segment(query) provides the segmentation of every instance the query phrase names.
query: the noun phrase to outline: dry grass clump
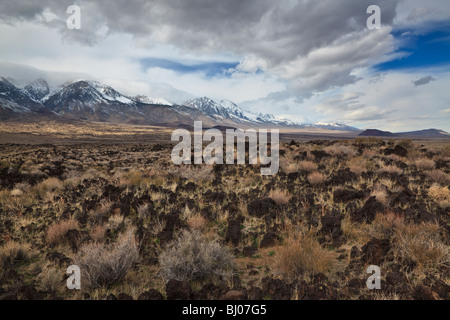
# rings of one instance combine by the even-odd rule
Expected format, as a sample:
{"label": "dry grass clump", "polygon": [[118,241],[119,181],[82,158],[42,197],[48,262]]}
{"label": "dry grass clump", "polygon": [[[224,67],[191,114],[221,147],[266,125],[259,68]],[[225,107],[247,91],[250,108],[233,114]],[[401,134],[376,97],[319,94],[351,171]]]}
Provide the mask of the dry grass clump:
{"label": "dry grass clump", "polygon": [[159,256],[162,277],[166,279],[175,279],[180,281],[187,280],[210,280],[216,277],[223,278],[228,278],[232,275],[234,268],[233,255],[228,249],[217,241],[213,240],[209,240],[197,230],[191,231],[184,230],[177,240],[173,241]]}
{"label": "dry grass clump", "polygon": [[306,160],[298,162],[298,169],[308,172],[311,172],[317,170],[318,166],[317,164],[312,161],[309,161]]}
{"label": "dry grass clump", "polygon": [[149,209],[150,207],[148,203],[140,205],[139,206],[137,210],[138,216],[141,219],[145,219],[149,217],[150,215],[150,211]]}
{"label": "dry grass clump", "polygon": [[317,185],[322,183],[326,180],[326,176],[325,175],[321,173],[316,171],[317,172],[313,172],[308,175],[307,178],[310,184]]}
{"label": "dry grass clump", "polygon": [[200,166],[183,166],[183,165],[171,167],[167,171],[169,174],[175,177],[181,177],[186,179],[190,181],[193,181],[197,183],[204,183],[209,181],[213,179],[214,175],[212,174],[213,166],[204,164]]}
{"label": "dry grass clump", "polygon": [[387,192],[385,188],[380,184],[376,184],[370,194],[370,196],[375,196],[377,200],[383,204],[384,205],[388,205],[389,201],[388,193]]}
{"label": "dry grass clump", "polygon": [[95,241],[100,242],[105,238],[107,227],[103,225],[96,225],[90,230],[89,235],[91,239]]}
{"label": "dry grass clump", "polygon": [[350,171],[353,173],[357,175],[361,175],[363,173],[367,172],[367,168],[363,166],[355,164],[353,164],[349,166]]}
{"label": "dry grass clump", "polygon": [[450,175],[446,173],[441,170],[432,170],[427,173],[428,177],[434,182],[440,183],[441,184],[450,184]]}
{"label": "dry grass clump", "polygon": [[366,159],[371,159],[379,154],[378,153],[378,152],[372,149],[365,149],[362,154],[362,157]]}
{"label": "dry grass clump", "polygon": [[10,195],[13,197],[19,197],[23,195],[23,191],[19,189],[13,189],[12,191],[11,189]]}
{"label": "dry grass clump", "polygon": [[93,224],[98,224],[104,222],[110,214],[113,203],[112,202],[108,200],[102,199],[99,206],[96,210],[92,210],[88,212],[88,218],[90,223]]}
{"label": "dry grass clump", "polygon": [[449,248],[442,239],[441,234],[440,226],[436,223],[408,224],[403,224],[399,223],[395,228],[393,240],[393,251],[396,256],[403,260],[412,260],[417,263],[419,268],[431,268],[438,267],[442,264],[449,261]]}
{"label": "dry grass clump", "polygon": [[325,152],[331,155],[336,156],[353,156],[357,155],[357,151],[353,148],[350,146],[345,145],[341,144],[333,144],[335,145],[328,146],[323,149]]}
{"label": "dry grass clump", "polygon": [[399,175],[403,173],[403,170],[400,168],[394,165],[386,165],[388,166],[383,166],[377,171],[381,173],[384,172],[385,172],[393,174],[399,174]]}
{"label": "dry grass clump", "polygon": [[279,248],[275,257],[275,268],[284,276],[290,279],[295,279],[305,274],[308,275],[312,275],[321,272],[325,273],[329,271],[335,257],[331,252],[323,248],[313,236],[312,234],[302,234],[297,237],[290,237],[285,240],[284,245]]}
{"label": "dry grass clump", "polygon": [[288,204],[288,203],[291,198],[291,197],[290,193],[286,190],[274,189],[276,190],[271,190],[269,194],[269,197],[273,199],[278,205],[283,204]]}
{"label": "dry grass clump", "polygon": [[126,185],[131,186],[131,185],[140,186],[144,184],[148,179],[144,176],[142,172],[138,170],[130,170],[126,172],[121,172],[117,174],[117,178],[119,179],[119,183],[122,185]]}
{"label": "dry grass clump", "polygon": [[48,292],[55,292],[59,289],[57,288],[63,287],[63,279],[62,275],[63,275],[62,271],[61,271],[54,267],[50,267],[52,268],[47,269],[40,274],[41,285],[43,289],[47,291]]}
{"label": "dry grass clump", "polygon": [[188,225],[190,230],[198,230],[200,231],[206,228],[208,222],[207,221],[201,214],[197,213],[190,216],[187,220],[187,225]]}
{"label": "dry grass clump", "polygon": [[50,244],[55,244],[61,241],[70,229],[71,230],[79,230],[79,226],[78,222],[72,219],[68,220],[63,220],[50,226],[47,232],[46,237],[46,242]]}
{"label": "dry grass clump", "polygon": [[113,230],[119,228],[119,226],[124,225],[125,223],[125,216],[123,215],[119,212],[119,213],[114,214],[109,217],[107,225],[109,228]]}
{"label": "dry grass clump", "polygon": [[92,289],[102,287],[106,287],[115,283],[124,278],[128,270],[137,262],[139,257],[138,248],[134,235],[134,230],[129,230],[120,236],[115,243],[107,246],[101,243],[92,243],[84,245],[80,250],[75,259],[75,264],[80,267],[82,276],[82,284]]}
{"label": "dry grass clump", "polygon": [[396,214],[392,212],[388,212],[385,214],[377,213],[371,225],[372,228],[371,233],[373,237],[385,239],[390,239],[394,235],[396,228],[403,228],[405,223],[404,216],[399,214]]}
{"label": "dry grass clump", "polygon": [[428,196],[438,203],[440,207],[445,208],[446,208],[450,207],[450,191],[448,186],[444,186],[442,187],[435,183],[428,190]]}
{"label": "dry grass clump", "polygon": [[435,168],[435,162],[432,160],[425,158],[414,159],[414,164],[418,170],[430,170]]}
{"label": "dry grass clump", "polygon": [[40,183],[39,183],[37,187],[39,191],[44,192],[50,191],[54,191],[63,187],[63,185],[62,181],[55,177],[50,177]]}
{"label": "dry grass clump", "polygon": [[21,243],[14,241],[9,241],[0,247],[0,276],[2,271],[6,270],[15,266],[23,262],[29,261],[33,255],[33,252],[30,245],[26,243]]}

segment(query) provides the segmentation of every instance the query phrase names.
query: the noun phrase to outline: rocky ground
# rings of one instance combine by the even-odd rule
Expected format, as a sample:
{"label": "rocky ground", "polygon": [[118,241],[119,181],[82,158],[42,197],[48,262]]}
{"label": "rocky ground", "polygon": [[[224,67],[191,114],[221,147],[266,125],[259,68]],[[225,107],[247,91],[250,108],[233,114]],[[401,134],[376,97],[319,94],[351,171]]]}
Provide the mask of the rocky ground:
{"label": "rocky ground", "polygon": [[[410,141],[385,141],[378,139],[358,139],[346,141],[326,141],[293,142],[281,145],[280,170],[276,176],[260,176],[260,165],[173,165],[170,159],[171,144],[123,145],[0,145],[0,299],[450,299],[449,272],[450,145],[446,143],[421,145]],[[69,290],[66,286],[66,268],[73,264],[81,266],[81,290]],[[366,285],[368,265],[380,266],[381,289],[369,290]]]}

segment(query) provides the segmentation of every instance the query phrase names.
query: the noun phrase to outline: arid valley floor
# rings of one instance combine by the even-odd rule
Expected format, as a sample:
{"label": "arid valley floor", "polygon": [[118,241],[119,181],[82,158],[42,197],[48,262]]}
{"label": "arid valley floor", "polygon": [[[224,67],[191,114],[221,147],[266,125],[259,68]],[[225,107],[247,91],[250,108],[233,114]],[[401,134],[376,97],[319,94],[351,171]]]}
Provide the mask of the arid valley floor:
{"label": "arid valley floor", "polygon": [[[170,128],[105,125],[92,125],[87,129],[75,123],[62,126],[9,123],[0,123],[0,299],[328,299],[449,299],[450,140],[420,141],[348,137],[321,139],[290,136],[281,139],[279,172],[272,176],[261,176],[259,165],[174,165],[171,160]],[[80,265],[82,275],[81,290],[69,290],[66,286],[66,270],[69,265]],[[380,266],[381,289],[369,290],[366,285],[369,265]]]}

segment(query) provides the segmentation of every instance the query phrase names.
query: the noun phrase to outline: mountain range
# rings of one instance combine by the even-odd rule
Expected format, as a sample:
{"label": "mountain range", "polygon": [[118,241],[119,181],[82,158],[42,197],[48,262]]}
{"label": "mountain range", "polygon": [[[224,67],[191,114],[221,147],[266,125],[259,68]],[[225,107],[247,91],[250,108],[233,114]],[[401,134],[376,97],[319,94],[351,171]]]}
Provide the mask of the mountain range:
{"label": "mountain range", "polygon": [[400,132],[395,133],[388,131],[383,131],[376,129],[366,129],[357,136],[380,137],[385,137],[383,138],[389,137],[396,138],[405,137],[412,138],[416,137],[421,138],[450,138],[450,134],[442,130],[436,129],[416,130],[418,131]]}
{"label": "mountain range", "polygon": [[295,122],[268,114],[255,114],[240,107],[232,101],[224,100],[216,101],[210,98],[204,97],[189,100],[182,104],[174,104],[163,98],[154,98],[143,95],[133,96],[126,96],[109,86],[90,80],[81,80],[69,81],[52,89],[44,78],[40,78],[28,84],[22,88],[14,84],[14,80],[0,77],[0,120],[6,120],[36,117],[49,117],[63,119],[73,119],[117,123],[181,126],[192,125],[194,120],[201,120],[205,126],[257,127],[276,128],[315,128],[357,132],[361,130],[343,124],[333,123],[328,124],[324,123],[311,124]]}
{"label": "mountain range", "polygon": [[45,79],[39,78],[22,87],[18,86],[12,78],[0,77],[0,120],[49,119],[69,120],[70,119],[114,123],[167,126],[176,127],[191,127],[194,121],[202,121],[204,127],[267,128],[310,129],[332,130],[339,132],[350,132],[354,135],[385,137],[450,138],[449,134],[443,130],[433,129],[395,133],[375,129],[361,130],[344,124],[334,123],[298,123],[284,118],[276,117],[270,114],[253,113],[242,108],[230,100],[216,100],[206,97],[192,99],[180,104],[170,103],[169,99],[148,97],[144,95],[128,96],[122,94],[110,86],[91,80],[73,80],[52,88]]}

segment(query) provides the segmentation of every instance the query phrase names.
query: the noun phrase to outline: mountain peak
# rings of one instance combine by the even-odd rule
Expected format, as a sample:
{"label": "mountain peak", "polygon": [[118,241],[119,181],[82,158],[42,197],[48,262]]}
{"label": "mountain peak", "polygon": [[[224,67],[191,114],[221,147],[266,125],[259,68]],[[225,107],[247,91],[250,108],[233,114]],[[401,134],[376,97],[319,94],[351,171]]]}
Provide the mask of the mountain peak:
{"label": "mountain peak", "polygon": [[138,95],[134,97],[131,98],[135,101],[146,104],[155,105],[162,105],[173,106],[173,104],[166,100],[162,98],[154,98],[143,95]]}
{"label": "mountain peak", "polygon": [[25,85],[24,89],[29,95],[33,100],[40,101],[50,93],[50,89],[48,84],[46,80],[42,78],[38,78],[26,86]]}

